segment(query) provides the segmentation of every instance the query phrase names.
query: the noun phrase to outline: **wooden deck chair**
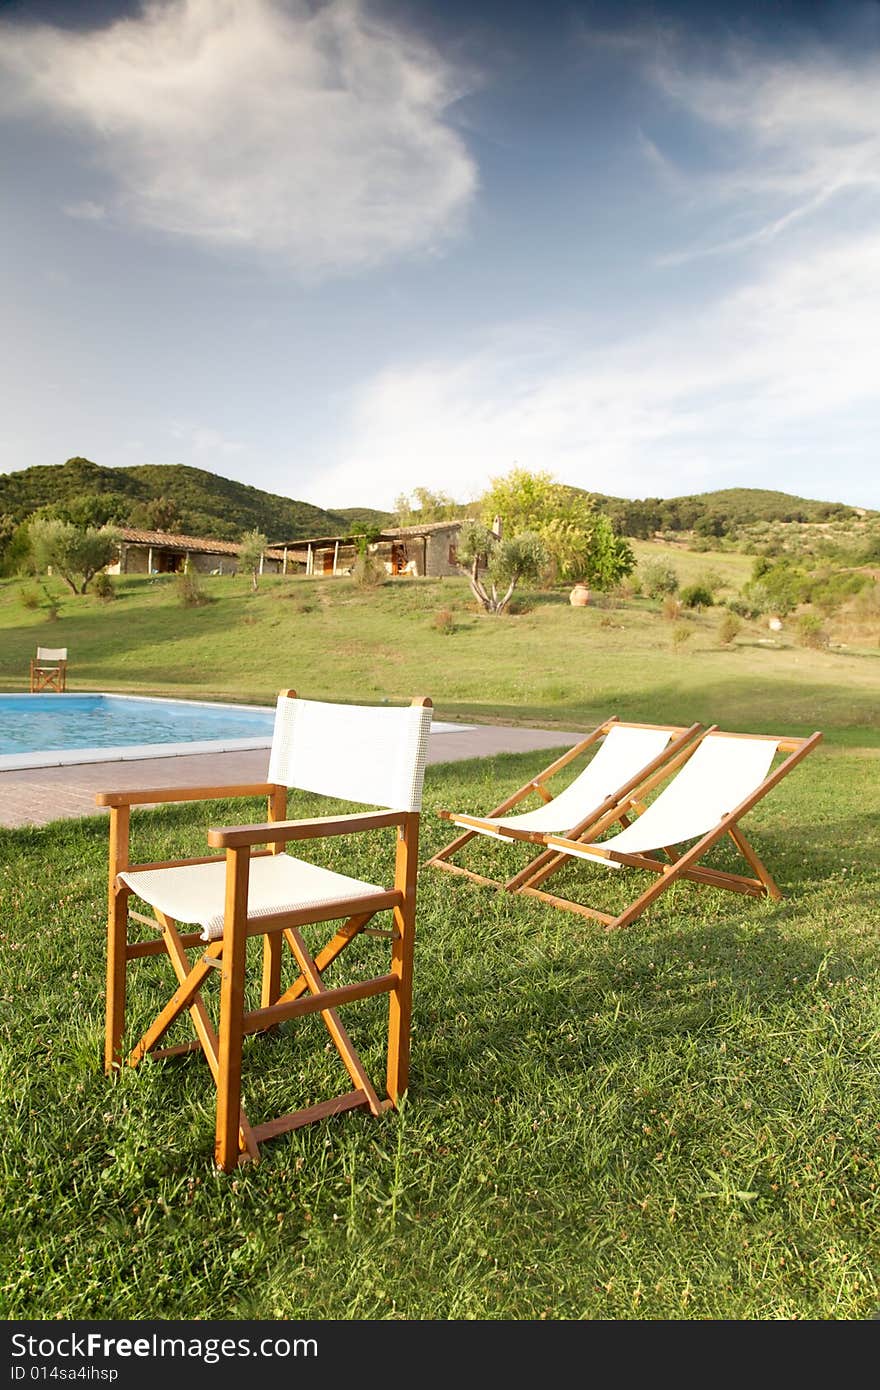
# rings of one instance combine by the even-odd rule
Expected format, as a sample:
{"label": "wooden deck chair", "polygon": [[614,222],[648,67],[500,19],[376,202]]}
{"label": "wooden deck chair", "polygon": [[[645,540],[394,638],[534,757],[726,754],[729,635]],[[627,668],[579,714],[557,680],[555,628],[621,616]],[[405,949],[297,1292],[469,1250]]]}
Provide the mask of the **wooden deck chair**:
{"label": "wooden deck chair", "polygon": [[[105,1068],[109,1074],[121,1065],[125,1014],[126,970],[128,961],[168,951],[178,988],[128,1056],[128,1064],[135,1067],[143,1058],[202,1048],[217,1087],[215,1158],[221,1169],[231,1171],[242,1157],[258,1158],[260,1141],[346,1109],[365,1108],[375,1115],[397,1104],[408,1083],[419,817],[432,701],[418,698],[408,708],[378,708],[310,702],[287,690],[278,697],[267,784],[99,793],[97,803],[110,809],[109,892]],[[266,1123],[251,1126],[241,1106],[242,1040],[286,1020],[319,1012],[355,1089]],[[225,854],[173,862],[132,864],[128,856],[131,805],[267,794],[268,822],[208,830],[207,843]],[[394,831],[393,881],[367,882],[309,863],[285,852],[293,841],[389,830]],[[384,993],[389,995],[386,1098],[381,1101],[338,1015],[340,1005]],[[363,933],[389,938],[391,963],[386,973],[333,988],[324,983],[323,972]],[[384,809],[301,820],[286,820],[290,787]],[[246,941],[257,933],[264,938],[260,1009],[245,1009]],[[167,1028],[188,1010],[197,1041],[170,1048],[158,1048]],[[339,921],[325,946],[313,956],[301,934],[304,924]],[[217,969],[219,973],[219,1024],[216,1030],[203,997]],[[162,939],[128,941],[128,918],[159,929]],[[282,954],[285,941],[294,958],[294,979],[282,988]],[[152,917],[128,910],[132,893],[150,905]],[[388,930],[368,926],[377,913],[388,910],[393,916]],[[178,922],[199,928],[181,934]]]}
{"label": "wooden deck chair", "polygon": [[[638,794],[645,797],[674,770],[675,775],[638,817],[607,839],[596,842],[619,818],[611,813],[594,822],[583,837],[545,835],[544,842],[553,854],[517,890],[602,922],[608,929],[628,926],[671,884],[682,878],[753,896],[782,897],[781,891],[740,828],[739,821],[817,745],[823,736],[818,731],[803,739],[725,733],[712,726],[684,751],[675,770],[669,764],[643,783]],[[615,916],[548,893],[540,886],[573,857],[615,870],[624,865],[653,872],[655,880],[626,910]],[[727,834],[753,872],[753,877],[703,866],[700,861]],[[788,754],[774,769],[776,754]],[[679,847],[693,840],[690,847],[682,851]]]}
{"label": "wooden deck chair", "polygon": [[[546,850],[504,881],[491,879],[451,862],[452,857],[479,834],[508,842],[514,840],[543,844],[543,835],[553,832],[578,840],[595,820],[617,805],[625,815],[629,797],[645,777],[665,764],[695,736],[701,726],[650,725],[621,721],[613,715],[484,817],[442,810],[438,814],[465,831],[426,861],[426,865],[457,873],[485,885],[515,890],[555,856],[555,852]],[[554,797],[547,785],[559,772],[589,750],[596,750],[579,775]],[[533,793],[540,796],[542,804],[531,810],[507,814]]]}
{"label": "wooden deck chair", "polygon": [[38,646],[36,650],[36,657],[30,660],[30,689],[31,693],[47,690],[66,691],[66,677],[68,648],[46,648]]}

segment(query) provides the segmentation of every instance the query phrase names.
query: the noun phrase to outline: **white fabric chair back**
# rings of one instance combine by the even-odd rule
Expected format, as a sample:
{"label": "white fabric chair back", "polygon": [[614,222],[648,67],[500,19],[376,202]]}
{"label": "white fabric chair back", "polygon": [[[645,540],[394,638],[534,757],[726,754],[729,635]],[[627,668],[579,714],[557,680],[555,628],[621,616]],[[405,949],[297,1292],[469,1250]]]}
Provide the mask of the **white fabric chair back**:
{"label": "white fabric chair back", "polygon": [[613,725],[583,771],[565,788],[548,803],[534,810],[497,819],[499,824],[519,828],[562,833],[574,827],[664,751],[672,736],[670,730]]}
{"label": "white fabric chair back", "polygon": [[56,662],[61,661],[67,661],[68,648],[48,648],[37,646],[36,659],[39,660]]}
{"label": "white fabric chair back", "polygon": [[776,740],[710,734],[706,736],[690,758],[647,810],[628,827],[604,843],[620,853],[636,853],[677,845],[707,833],[760,786],[767,775],[777,749]]}
{"label": "white fabric chair back", "polygon": [[267,778],[272,782],[341,799],[407,812],[420,810],[432,712],[431,706],[412,705],[401,709],[324,703],[279,695]]}

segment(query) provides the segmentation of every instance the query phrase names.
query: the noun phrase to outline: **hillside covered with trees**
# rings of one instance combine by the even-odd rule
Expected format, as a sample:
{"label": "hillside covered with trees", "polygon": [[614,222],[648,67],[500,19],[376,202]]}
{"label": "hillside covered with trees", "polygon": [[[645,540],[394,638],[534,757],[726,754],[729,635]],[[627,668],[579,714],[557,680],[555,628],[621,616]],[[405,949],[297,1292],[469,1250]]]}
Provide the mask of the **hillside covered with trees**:
{"label": "hillside covered with trees", "polygon": [[35,511],[49,507],[64,509],[78,525],[101,525],[108,522],[236,541],[245,530],[258,529],[272,539],[289,539],[348,530],[354,523],[385,525],[389,515],[363,508],[334,512],[238,482],[207,471],[180,465],[146,465],[108,468],[77,456],[60,465],[38,466],[0,476],[0,518],[8,534]]}

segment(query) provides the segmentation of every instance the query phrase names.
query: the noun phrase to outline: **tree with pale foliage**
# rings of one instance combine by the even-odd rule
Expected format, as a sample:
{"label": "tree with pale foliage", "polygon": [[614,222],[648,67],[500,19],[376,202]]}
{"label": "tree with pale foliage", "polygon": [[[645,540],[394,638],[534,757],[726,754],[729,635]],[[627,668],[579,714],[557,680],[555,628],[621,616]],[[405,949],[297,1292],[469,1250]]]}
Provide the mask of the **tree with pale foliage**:
{"label": "tree with pale foliage", "polygon": [[458,560],[467,573],[472,592],[484,610],[497,614],[506,611],[518,583],[535,583],[547,562],[547,551],[540,537],[532,532],[525,532],[517,536],[501,539],[489,528],[476,521],[467,521],[462,525],[457,548]]}
{"label": "tree with pale foliage", "polygon": [[558,482],[548,473],[516,468],[503,477],[490,479],[490,489],[480,499],[481,516],[486,523],[492,523],[496,516],[501,518],[503,533],[517,535],[527,531],[539,535],[546,549],[550,574],[555,579],[584,582],[598,588],[608,588],[633,570],[635,558],[627,541],[615,534],[611,521],[598,510],[595,500],[586,493]]}
{"label": "tree with pale foliage", "polygon": [[417,487],[409,494],[402,494],[395,499],[394,510],[396,523],[401,526],[445,520],[459,516],[464,508],[449,495],[441,491],[435,492],[425,487]]}
{"label": "tree with pale foliage", "polygon": [[263,556],[268,545],[267,535],[255,529],[244,533],[240,540],[238,558],[238,566],[242,573],[247,573],[251,574],[252,590],[257,591]]}
{"label": "tree with pale foliage", "polygon": [[112,527],[79,527],[70,522],[54,519],[35,517],[28,525],[31,558],[37,573],[45,573],[48,569],[61,577],[74,594],[84,594],[95,575],[114,559],[118,546],[118,536]]}

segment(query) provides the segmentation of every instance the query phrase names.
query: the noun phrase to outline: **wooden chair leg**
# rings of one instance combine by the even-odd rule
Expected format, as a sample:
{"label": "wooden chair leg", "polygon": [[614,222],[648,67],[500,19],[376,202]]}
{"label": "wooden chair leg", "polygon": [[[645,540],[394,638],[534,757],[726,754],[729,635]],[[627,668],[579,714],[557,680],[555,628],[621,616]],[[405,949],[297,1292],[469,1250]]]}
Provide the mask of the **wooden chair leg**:
{"label": "wooden chair leg", "polygon": [[223,938],[224,942],[218,1049],[217,1103],[215,1141],[215,1160],[223,1172],[230,1172],[238,1163],[240,1151],[241,1097],[241,1073],[247,936],[246,931],[249,870],[249,849],[229,848],[226,853],[226,890]]}
{"label": "wooden chair leg", "polygon": [[409,1074],[415,920],[415,900],[418,851],[418,816],[410,816],[398,834],[396,861],[395,884],[403,892],[403,904],[394,909],[393,919],[395,932],[392,944],[392,972],[399,982],[389,995],[387,1090],[389,1098],[396,1106],[408,1086]]}
{"label": "wooden chair leg", "polygon": [[283,944],[280,932],[271,932],[263,936],[263,955],[261,997],[261,1006],[266,1007],[276,1002],[281,995],[281,975]]}
{"label": "wooden chair leg", "polygon": [[121,1066],[126,1002],[127,930],[128,902],[129,894],[126,886],[117,884],[117,877],[128,865],[130,808],[123,806],[110,809],[106,986],[106,1006],[104,1068],[108,1075]]}

